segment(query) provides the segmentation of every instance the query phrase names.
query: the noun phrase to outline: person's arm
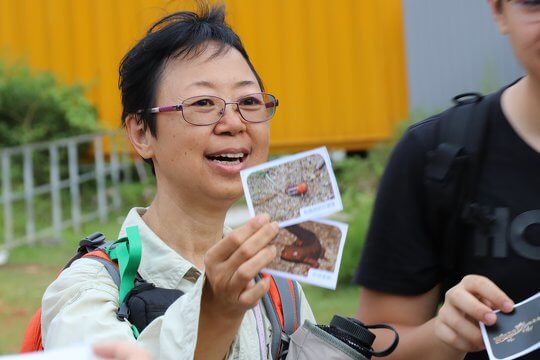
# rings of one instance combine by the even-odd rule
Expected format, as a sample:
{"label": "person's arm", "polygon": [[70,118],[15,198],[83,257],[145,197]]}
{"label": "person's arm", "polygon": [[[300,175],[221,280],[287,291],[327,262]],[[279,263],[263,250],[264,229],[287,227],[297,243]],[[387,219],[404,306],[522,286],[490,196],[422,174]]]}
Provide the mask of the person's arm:
{"label": "person's arm", "polygon": [[46,289],[42,301],[42,315],[41,319],[42,331],[42,339],[45,349],[53,349],[88,341],[97,342],[115,339],[134,340],[133,334],[128,323],[119,321],[116,317],[116,312],[118,308],[118,288],[103,265],[95,260],[83,258],[75,262],[60,274],[58,278]]}
{"label": "person's arm", "polygon": [[[372,290],[365,288],[361,288],[357,318],[366,324],[385,323],[392,325],[399,333],[399,345],[393,353],[388,356],[388,360],[420,358],[446,360],[463,358],[464,354],[457,352],[446,346],[436,338],[434,331],[434,316],[436,316],[439,287],[437,286],[425,294],[414,296],[395,295]],[[372,330],[376,335],[374,350],[379,351],[388,347],[394,339],[394,334],[386,330]]]}
{"label": "person's arm", "polygon": [[[478,323],[482,321],[488,325],[495,324],[496,318],[492,310],[499,309],[505,312],[512,311],[513,303],[495,284],[485,277],[474,275],[468,275],[446,293],[445,301],[437,313],[437,307],[439,291],[438,286],[424,294],[415,296],[394,295],[363,288],[361,292],[357,317],[368,324],[375,323],[388,323],[395,327],[400,336],[399,346],[388,359],[434,358],[442,360],[454,360],[463,359],[467,352],[475,352],[485,349]],[[393,334],[386,331],[377,331],[377,338],[374,346],[377,351],[389,346],[393,338]]]}

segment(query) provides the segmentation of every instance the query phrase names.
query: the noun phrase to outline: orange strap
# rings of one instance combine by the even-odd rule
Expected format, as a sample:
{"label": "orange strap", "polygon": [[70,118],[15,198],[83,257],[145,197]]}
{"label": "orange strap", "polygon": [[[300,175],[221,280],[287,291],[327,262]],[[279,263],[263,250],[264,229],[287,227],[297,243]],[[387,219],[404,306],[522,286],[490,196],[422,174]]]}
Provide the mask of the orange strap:
{"label": "orange strap", "polygon": [[[41,319],[42,309],[40,308],[34,315],[31,319],[27,327],[21,344],[20,353],[24,353],[38,351],[42,351],[43,347],[41,333]],[[81,257],[98,257],[103,259],[112,263],[118,268],[118,263],[112,261],[108,255],[103,251],[98,249],[85,254]]]}
{"label": "orange strap", "polygon": [[284,326],[283,309],[280,296],[279,291],[271,274],[261,273],[261,277],[270,279],[270,286],[269,293],[277,311],[276,311],[281,328],[285,327]]}
{"label": "orange strap", "polygon": [[20,350],[21,353],[23,353],[43,350],[43,347],[41,335],[41,312],[42,314],[41,307],[34,315],[30,321],[25,333]]}
{"label": "orange strap", "polygon": [[111,260],[111,259],[108,254],[105,251],[98,249],[87,253],[81,257],[96,257],[101,258],[107,261],[112,263],[117,269],[118,267],[118,263],[115,261]]}
{"label": "orange strap", "polygon": [[298,329],[299,326],[298,321],[300,314],[297,314],[297,302],[296,304],[297,299],[295,295],[294,286],[292,280],[287,280],[289,292],[290,292],[293,305],[294,316],[293,317],[293,322],[294,330]]}

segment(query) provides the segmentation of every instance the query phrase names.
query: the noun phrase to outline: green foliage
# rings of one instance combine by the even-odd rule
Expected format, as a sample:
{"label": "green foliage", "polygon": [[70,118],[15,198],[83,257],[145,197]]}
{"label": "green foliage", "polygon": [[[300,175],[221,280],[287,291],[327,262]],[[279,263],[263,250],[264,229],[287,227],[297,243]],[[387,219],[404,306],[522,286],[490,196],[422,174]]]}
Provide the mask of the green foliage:
{"label": "green foliage", "polygon": [[368,228],[374,196],[372,192],[364,192],[346,191],[343,196],[345,210],[349,215],[349,227],[343,252],[338,281],[341,284],[349,284],[353,277],[358,264],[364,243],[365,236]]}
{"label": "green foliage", "polygon": [[127,209],[138,206],[146,206],[150,204],[155,194],[156,188],[155,179],[153,176],[148,178],[145,182],[141,182],[125,183],[121,185],[119,189],[121,198],[125,208]]}
{"label": "green foliage", "polygon": [[96,131],[98,128],[95,109],[84,96],[84,88],[80,85],[64,85],[59,83],[52,74],[47,72],[33,74],[26,65],[20,64],[9,66],[4,63],[0,62],[0,147],[6,147],[40,141],[47,141]]}
{"label": "green foliage", "polygon": [[334,314],[353,317],[357,309],[358,303],[359,287],[352,285],[339,285],[335,290],[331,290],[313,286],[302,284],[302,287],[311,307],[318,324],[329,324]]}

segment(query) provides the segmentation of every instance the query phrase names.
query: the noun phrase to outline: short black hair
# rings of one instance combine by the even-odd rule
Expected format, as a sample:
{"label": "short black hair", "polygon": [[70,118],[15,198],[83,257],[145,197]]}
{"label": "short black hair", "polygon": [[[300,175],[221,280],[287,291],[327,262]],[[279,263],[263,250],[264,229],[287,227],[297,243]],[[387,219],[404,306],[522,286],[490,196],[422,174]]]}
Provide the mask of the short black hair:
{"label": "short black hair", "polygon": [[169,59],[180,58],[187,59],[196,57],[202,53],[210,42],[216,42],[220,45],[212,56],[218,56],[232,48],[237,49],[246,61],[253,72],[262,90],[264,89],[261,79],[255,70],[239,37],[225,21],[225,9],[224,4],[209,6],[207,1],[197,1],[199,12],[181,11],[173,13],[162,18],[152,25],[145,35],[134,47],[129,50],[120,63],[119,72],[119,88],[121,92],[122,108],[122,124],[125,125],[126,117],[132,114],[148,128],[153,136],[157,136],[155,120],[156,114],[145,112],[137,114],[138,110],[154,107],[156,93],[165,65]]}

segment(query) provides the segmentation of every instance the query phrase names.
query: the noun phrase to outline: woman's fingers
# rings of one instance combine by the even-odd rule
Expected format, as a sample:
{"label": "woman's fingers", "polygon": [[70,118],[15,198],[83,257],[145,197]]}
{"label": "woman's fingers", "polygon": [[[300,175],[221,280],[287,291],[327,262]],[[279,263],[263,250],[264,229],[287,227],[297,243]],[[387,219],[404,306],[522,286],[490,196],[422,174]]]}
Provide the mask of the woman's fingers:
{"label": "woman's fingers", "polygon": [[275,246],[268,244],[275,238],[279,231],[279,227],[276,222],[270,223],[268,215],[259,215],[249,221],[243,226],[235,230],[211,248],[207,253],[205,257],[206,274],[208,282],[207,290],[212,306],[223,309],[225,306],[233,311],[243,311],[255,305],[269,288],[267,281],[260,281],[255,284],[252,279],[275,258],[277,251]]}
{"label": "woman's fingers", "polygon": [[260,271],[264,267],[271,263],[277,254],[277,250],[275,246],[271,245],[262,249],[254,256],[240,265],[233,274],[230,281],[229,286],[240,292],[246,288],[248,284]]}
{"label": "woman's fingers", "polygon": [[229,258],[226,262],[227,266],[231,268],[236,269],[244,263],[255,256],[260,251],[270,243],[277,235],[279,231],[279,227],[276,221],[263,226],[240,246]]}
{"label": "woman's fingers", "polygon": [[259,300],[263,297],[265,293],[269,291],[270,286],[269,283],[269,279],[263,278],[254,285],[245,289],[239,296],[239,301],[243,306],[247,308],[251,308],[257,304]]}
{"label": "woman's fingers", "polygon": [[205,258],[205,265],[222,263],[228,259],[243,243],[264,226],[269,223],[269,216],[265,214],[259,215],[249,220],[246,224],[234,230],[211,248],[207,251]]}

